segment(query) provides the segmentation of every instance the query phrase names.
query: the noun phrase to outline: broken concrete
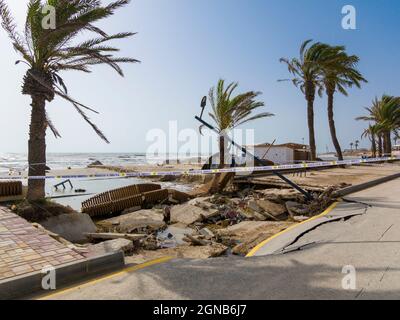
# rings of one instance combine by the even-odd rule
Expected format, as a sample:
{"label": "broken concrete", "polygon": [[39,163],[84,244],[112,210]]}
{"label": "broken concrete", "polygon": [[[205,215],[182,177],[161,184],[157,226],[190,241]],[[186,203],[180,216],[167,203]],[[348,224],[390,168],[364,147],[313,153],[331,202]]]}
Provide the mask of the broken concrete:
{"label": "broken concrete", "polygon": [[216,234],[224,241],[226,239],[233,240],[238,243],[232,250],[233,254],[245,255],[253,248],[258,244],[272,236],[277,233],[289,227],[294,222],[285,222],[263,221],[245,221],[235,225],[231,226],[225,229],[216,230]]}
{"label": "broken concrete", "polygon": [[95,233],[97,229],[96,226],[91,219],[87,214],[77,213],[69,213],[67,214],[63,214],[56,216],[51,217],[40,223],[44,228],[50,231],[59,235],[63,238],[71,242],[81,243],[87,241],[85,233]]}
{"label": "broken concrete", "polygon": [[292,189],[267,189],[263,190],[257,190],[257,193],[261,194],[264,198],[264,199],[282,203],[282,202],[289,201],[301,201],[304,197],[301,193],[296,190]]}
{"label": "broken concrete", "polygon": [[123,215],[100,221],[98,225],[110,232],[126,233],[130,233],[136,230],[147,229],[153,230],[157,230],[165,226],[164,217],[163,213],[158,212],[153,210],[140,210],[135,212],[134,212]]}
{"label": "broken concrete", "polygon": [[103,240],[124,239],[135,241],[142,239],[147,236],[145,235],[147,234],[131,234],[113,233],[86,233],[85,236],[89,239],[94,240],[98,239]]}
{"label": "broken concrete", "polygon": [[259,207],[260,207],[266,212],[275,217],[278,217],[286,213],[287,210],[286,210],[285,206],[278,204],[268,200],[257,200],[256,202]]}
{"label": "broken concrete", "polygon": [[158,233],[157,238],[160,247],[162,248],[175,247],[175,246],[184,244],[186,242],[182,239],[188,234],[190,235],[194,233],[194,230],[190,228],[186,227],[186,225],[177,223],[169,226],[164,230],[163,231]]}
{"label": "broken concrete", "polygon": [[115,239],[106,241],[93,245],[87,246],[91,256],[101,255],[102,254],[109,253],[113,253],[121,251],[125,253],[128,253],[132,251],[134,247],[132,241],[125,239]]}
{"label": "broken concrete", "polygon": [[171,208],[171,214],[170,218],[172,223],[181,223],[186,225],[190,225],[196,222],[199,222],[212,217],[218,214],[218,210],[210,208],[211,209],[204,209],[199,207],[195,205],[192,205],[189,203],[186,204],[178,205]]}
{"label": "broken concrete", "polygon": [[159,258],[168,256],[169,257],[177,258],[198,259],[205,259],[222,256],[229,248],[222,244],[214,243],[206,246],[195,246],[183,245],[178,247],[161,249],[154,251],[149,251],[145,250],[136,255],[130,256],[125,258],[127,263],[142,263]]}

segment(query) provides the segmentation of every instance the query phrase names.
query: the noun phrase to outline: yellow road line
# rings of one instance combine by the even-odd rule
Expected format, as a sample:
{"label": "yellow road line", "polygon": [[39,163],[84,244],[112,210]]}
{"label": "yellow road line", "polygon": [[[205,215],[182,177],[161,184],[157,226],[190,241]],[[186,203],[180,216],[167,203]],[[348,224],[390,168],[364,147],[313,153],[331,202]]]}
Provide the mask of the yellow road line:
{"label": "yellow road line", "polygon": [[156,259],[137,265],[126,268],[120,271],[115,272],[107,275],[90,280],[81,284],[66,288],[50,294],[41,297],[36,300],[46,300],[57,296],[63,294],[95,284],[115,277],[124,274],[132,272],[152,266],[158,264],[164,263],[170,261],[173,257],[168,256]]}
{"label": "yellow road line", "polygon": [[319,215],[313,217],[300,223],[293,225],[282,231],[274,235],[260,243],[251,250],[246,256],[247,257],[252,257],[257,251],[263,247],[272,240],[277,237],[301,225],[307,223],[316,219],[324,216],[328,214],[336,207],[339,202],[335,202],[330,206],[322,213]]}

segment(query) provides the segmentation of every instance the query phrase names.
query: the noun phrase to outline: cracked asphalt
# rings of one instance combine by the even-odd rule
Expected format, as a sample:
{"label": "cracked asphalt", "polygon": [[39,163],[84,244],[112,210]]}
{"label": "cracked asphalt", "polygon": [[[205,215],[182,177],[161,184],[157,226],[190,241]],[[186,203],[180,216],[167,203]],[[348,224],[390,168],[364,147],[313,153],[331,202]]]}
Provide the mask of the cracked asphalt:
{"label": "cracked asphalt", "polygon": [[[345,197],[352,203],[341,202],[329,215],[345,215],[342,219],[322,224],[304,233],[288,246],[283,244],[286,253],[248,258],[233,257],[204,260],[186,260],[176,259],[131,272],[121,274],[48,296],[48,299],[238,299],[400,299],[400,179]],[[342,288],[348,276],[345,270],[355,270],[355,277],[351,278],[355,288]]]}

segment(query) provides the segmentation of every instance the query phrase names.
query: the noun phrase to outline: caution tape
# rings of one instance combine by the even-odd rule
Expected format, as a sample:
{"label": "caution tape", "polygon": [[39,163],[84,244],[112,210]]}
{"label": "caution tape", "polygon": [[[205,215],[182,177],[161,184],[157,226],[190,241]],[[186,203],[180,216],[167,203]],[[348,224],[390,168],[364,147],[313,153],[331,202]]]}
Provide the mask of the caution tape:
{"label": "caution tape", "polygon": [[355,159],[339,161],[322,161],[318,162],[295,164],[280,165],[251,167],[241,167],[217,169],[208,169],[204,170],[198,169],[183,170],[177,171],[152,171],[120,173],[104,173],[92,174],[70,175],[33,176],[28,177],[14,176],[9,175],[7,176],[0,176],[0,180],[18,180],[29,179],[33,180],[54,179],[70,179],[93,178],[111,178],[132,177],[171,176],[196,175],[226,173],[249,173],[265,171],[281,171],[286,170],[315,168],[326,167],[333,167],[345,165],[355,165],[367,163],[374,163],[378,162],[400,160],[400,156],[394,156],[390,157],[386,157],[362,159]]}

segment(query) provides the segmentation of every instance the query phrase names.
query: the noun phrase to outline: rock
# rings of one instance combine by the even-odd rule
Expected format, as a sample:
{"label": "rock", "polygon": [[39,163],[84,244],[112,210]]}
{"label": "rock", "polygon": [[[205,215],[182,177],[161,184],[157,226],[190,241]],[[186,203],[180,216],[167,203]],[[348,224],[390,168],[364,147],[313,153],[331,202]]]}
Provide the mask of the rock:
{"label": "rock", "polygon": [[[256,200],[250,200],[248,203],[248,209],[252,210],[251,211],[250,213],[255,217],[255,220],[259,220],[260,221],[268,219],[279,220],[273,215],[272,215],[264,210],[264,209],[260,207]],[[260,216],[264,216],[264,219],[261,219]]]}
{"label": "rock", "polygon": [[292,189],[267,189],[263,190],[258,190],[257,193],[259,193],[264,196],[264,199],[274,201],[280,202],[291,201],[301,201],[303,198],[302,194],[296,190]]}
{"label": "rock", "polygon": [[275,217],[277,217],[286,213],[287,211],[286,207],[282,205],[278,204],[268,200],[257,200],[256,202],[259,207],[260,207],[266,212]]}
{"label": "rock", "polygon": [[125,253],[128,253],[132,251],[134,247],[132,241],[125,239],[113,239],[115,240],[110,240],[99,243],[88,247],[91,256],[99,255],[107,253],[112,253],[122,251]]}
{"label": "rock", "polygon": [[169,201],[171,202],[182,203],[186,202],[191,199],[191,196],[188,194],[187,193],[172,189],[168,189],[169,195]]}
{"label": "rock", "polygon": [[97,224],[102,227],[108,229],[109,232],[130,233],[136,230],[144,229],[157,230],[165,226],[164,217],[163,213],[160,213],[153,210],[140,210],[126,214],[101,221]]}
{"label": "rock", "polygon": [[221,240],[225,243],[229,241],[238,243],[240,243],[233,247],[232,252],[239,255],[245,255],[253,248],[258,244],[293,224],[293,222],[259,221],[245,221],[238,224],[229,227],[225,229],[220,229],[215,231],[217,235]]}
{"label": "rock", "polygon": [[309,217],[305,216],[293,216],[293,220],[297,222],[301,222],[305,221],[309,219]]}
{"label": "rock", "polygon": [[164,230],[163,231],[158,233],[157,238],[160,244],[160,247],[169,247],[183,244],[185,243],[183,239],[187,234],[192,235],[194,232],[194,230],[190,228],[186,227],[186,225],[177,223],[169,226]]}
{"label": "rock", "polygon": [[286,207],[288,212],[291,217],[299,215],[303,215],[307,214],[308,210],[307,208],[304,208],[304,205],[300,203],[292,201],[287,201],[285,204]]}
{"label": "rock", "polygon": [[209,209],[215,206],[210,202],[211,197],[199,197],[193,199],[188,202],[189,205],[197,206],[204,209]]}
{"label": "rock", "polygon": [[190,200],[189,203],[180,205],[173,206],[171,209],[170,218],[172,223],[177,223],[177,222],[185,224],[185,225],[189,225],[194,223],[199,222],[217,215],[219,213],[217,209],[211,209],[213,208],[205,209],[201,208],[195,205],[190,204]]}
{"label": "rock", "polygon": [[89,239],[92,240],[99,239],[104,241],[105,240],[121,239],[125,239],[133,241],[137,241],[142,239],[146,237],[146,234],[131,234],[111,233],[88,233],[84,235]]}
{"label": "rock", "polygon": [[210,239],[216,236],[214,234],[210,229],[206,228],[204,228],[200,230],[199,233],[204,236],[207,238],[205,239]]}
{"label": "rock", "polygon": [[88,165],[89,168],[95,166],[102,166],[103,164],[99,161],[97,160],[93,162]]}
{"label": "rock", "polygon": [[95,233],[97,229],[96,226],[91,219],[89,215],[80,213],[69,213],[51,217],[45,220],[40,223],[44,228],[50,231],[59,235],[63,238],[71,242],[81,243],[87,241],[85,233]]}
{"label": "rock", "polygon": [[253,210],[249,209],[240,209],[239,211],[241,215],[245,217],[248,220],[265,221],[267,218],[263,215]]}

